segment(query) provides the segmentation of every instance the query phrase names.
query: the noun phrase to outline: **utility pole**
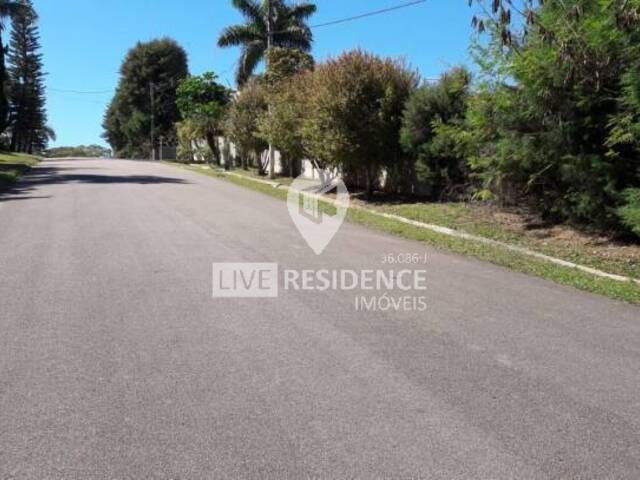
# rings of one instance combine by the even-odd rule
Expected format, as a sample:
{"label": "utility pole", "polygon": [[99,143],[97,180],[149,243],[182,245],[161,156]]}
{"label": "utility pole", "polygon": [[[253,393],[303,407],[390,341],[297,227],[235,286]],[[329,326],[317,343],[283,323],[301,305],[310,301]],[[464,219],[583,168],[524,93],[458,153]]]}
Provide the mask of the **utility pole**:
{"label": "utility pole", "polygon": [[160,145],[159,146],[159,160],[162,161],[163,161],[163,142],[164,138],[165,137],[161,136],[159,138]]}
{"label": "utility pole", "polygon": [[150,92],[151,112],[151,129],[150,133],[151,147],[151,160],[155,161],[156,157],[155,146],[155,86],[153,82],[150,82],[149,85]]}
{"label": "utility pole", "polygon": [[[273,38],[274,34],[273,29],[272,1],[272,0],[267,0],[267,67],[267,72],[269,69],[269,56],[271,49],[273,45]],[[269,147],[269,175],[270,179],[275,179],[275,152],[272,144],[270,142]],[[271,106],[269,106],[269,111],[271,111]]]}

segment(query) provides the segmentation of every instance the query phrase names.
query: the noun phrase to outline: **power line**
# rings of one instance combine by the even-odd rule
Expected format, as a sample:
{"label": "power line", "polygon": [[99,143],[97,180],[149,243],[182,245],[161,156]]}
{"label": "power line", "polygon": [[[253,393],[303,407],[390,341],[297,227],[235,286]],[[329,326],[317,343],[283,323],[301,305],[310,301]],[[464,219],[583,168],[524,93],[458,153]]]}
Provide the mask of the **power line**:
{"label": "power line", "polygon": [[[313,29],[317,29],[358,20],[374,16],[380,15],[407,8],[419,5],[427,2],[427,0],[416,0],[412,1],[389,7],[377,10],[367,12],[353,16],[343,18],[323,23],[312,25],[308,28]],[[286,30],[282,30],[270,33],[274,35],[288,32]],[[220,75],[223,75],[230,71],[232,67],[231,66]]]}
{"label": "power line", "polygon": [[[409,2],[385,8],[367,12],[357,15],[334,20],[319,24],[312,25],[308,28],[315,29],[322,28],[358,20],[370,17],[380,15],[407,8],[419,5],[427,2],[427,0],[415,0]],[[286,33],[286,30],[282,31],[273,32],[273,34],[277,34]]]}
{"label": "power line", "polygon": [[54,92],[65,93],[81,94],[86,95],[97,95],[101,94],[112,93],[113,89],[106,90],[100,91],[88,91],[72,90],[62,89],[52,88],[48,88],[48,90],[50,90]]}
{"label": "power line", "polygon": [[[108,94],[113,93],[115,89],[102,90],[94,91],[86,91],[67,89],[60,89],[51,87],[47,89],[52,92],[59,93],[63,93],[85,95],[95,95]],[[169,86],[174,87],[177,85],[177,81],[183,74],[177,74],[173,76],[163,80],[163,81],[154,83],[155,87],[161,88],[165,86]]]}
{"label": "power line", "polygon": [[[422,4],[427,2],[427,0],[415,0],[409,2],[385,8],[367,12],[360,14],[310,26],[311,29],[325,28],[326,27],[341,24],[388,13]],[[70,93],[88,95],[94,95],[112,93],[114,89],[101,91],[89,91],[67,90],[51,88],[48,90],[64,93]],[[224,75],[230,71],[232,67],[229,68],[219,75]],[[284,33],[287,31],[278,31],[271,34],[276,34]],[[176,76],[169,80],[175,80]]]}
{"label": "power line", "polygon": [[427,0],[416,0],[410,2],[386,8],[368,12],[361,14],[357,15],[310,26],[310,28],[315,29],[349,22],[365,18],[379,15],[402,9],[414,6],[421,4],[426,3]]}
{"label": "power line", "polygon": [[108,105],[108,103],[97,99],[81,97],[73,97],[61,95],[59,92],[52,92],[58,95],[54,98],[65,101],[69,101],[85,103],[89,103],[106,106]]}

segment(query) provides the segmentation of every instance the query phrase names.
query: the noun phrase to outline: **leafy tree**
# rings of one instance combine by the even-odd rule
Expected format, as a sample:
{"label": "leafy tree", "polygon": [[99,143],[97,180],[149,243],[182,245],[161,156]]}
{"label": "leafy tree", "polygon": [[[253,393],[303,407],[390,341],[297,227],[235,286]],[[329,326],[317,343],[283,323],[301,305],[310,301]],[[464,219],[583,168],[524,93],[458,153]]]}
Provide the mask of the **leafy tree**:
{"label": "leafy tree", "polygon": [[[453,191],[464,185],[467,179],[466,158],[457,150],[455,131],[449,130],[462,124],[465,118],[471,80],[471,75],[465,68],[457,67],[444,74],[436,84],[426,83],[413,92],[406,105],[401,133],[401,142],[405,152],[409,154],[415,162],[413,167],[418,185],[419,193],[424,193],[438,200],[445,196],[451,196]],[[406,170],[400,174],[407,175]]]}
{"label": "leafy tree", "polygon": [[366,193],[372,195],[381,167],[393,168],[402,157],[399,137],[403,108],[412,90],[417,86],[419,76],[402,62],[380,57],[355,49],[318,66],[310,79],[306,118],[303,127],[304,145],[312,158],[321,164],[341,167],[345,173],[362,173],[366,179]]}
{"label": "leafy tree", "polygon": [[4,32],[6,19],[12,19],[20,13],[24,13],[25,5],[22,1],[4,0],[0,0],[0,134],[4,132],[7,128],[9,123],[9,102],[7,96],[8,95],[7,74],[5,60],[5,45],[2,38],[2,33]]}
{"label": "leafy tree", "polygon": [[166,138],[176,138],[175,125],[181,118],[176,101],[176,89],[181,80],[188,76],[187,54],[173,39],[163,38],[144,43],[140,42],[128,52],[120,71],[121,77],[116,93],[107,110],[103,124],[105,131],[104,136],[119,157],[143,157],[148,155],[152,148],[151,141],[152,133],[156,139],[162,136]]}
{"label": "leafy tree", "polygon": [[277,86],[279,83],[287,81],[298,74],[313,70],[315,66],[315,61],[312,55],[304,51],[291,48],[273,47],[266,53],[269,69],[264,76],[267,83],[272,86]]}
{"label": "leafy tree", "polygon": [[258,125],[262,116],[266,114],[268,107],[266,90],[261,80],[254,78],[247,82],[230,105],[225,120],[225,131],[228,138],[235,144],[238,149],[243,169],[247,169],[249,157],[256,158],[260,173],[264,175],[264,167],[259,158],[260,153],[267,147],[266,143],[258,134]]}
{"label": "leafy tree", "polygon": [[209,148],[216,162],[221,164],[216,141],[216,137],[222,134],[225,109],[231,98],[231,91],[217,82],[217,76],[211,71],[199,76],[190,76],[181,81],[177,90],[177,104],[183,118],[189,121],[189,129],[193,135],[206,139]]}
{"label": "leafy tree", "polygon": [[636,235],[640,237],[640,188],[631,188],[623,191],[623,205],[618,208],[617,212],[624,226]]}
{"label": "leafy tree", "polygon": [[40,50],[39,36],[37,24],[37,17],[30,0],[23,0],[24,8],[14,17],[8,56],[9,64],[9,87],[11,138],[11,150],[31,153],[46,148],[51,132],[47,125],[47,120],[43,65]]}
{"label": "leafy tree", "polygon": [[[471,147],[470,160],[473,169],[485,183],[486,190],[506,202],[527,201],[547,218],[574,222],[604,229],[620,229],[619,207],[626,201],[622,191],[640,186],[637,158],[640,152],[637,134],[640,116],[637,100],[637,73],[640,69],[640,2],[636,0],[607,2],[574,0],[550,0],[526,13],[527,36],[515,36],[508,27],[509,14],[501,14],[502,2],[498,2],[496,17],[483,26],[491,33],[491,40],[484,47],[477,47],[480,64],[484,67],[486,80],[470,107],[466,137]],[[505,28],[510,31],[505,42]]]}
{"label": "leafy tree", "polygon": [[306,53],[291,49],[275,48],[268,51],[270,70],[264,77],[269,87],[268,97],[269,109],[258,121],[259,136],[279,150],[284,171],[288,170],[291,177],[295,177],[299,174],[301,158],[308,156],[304,148],[302,129],[306,111],[306,100],[308,93],[309,76],[314,67],[313,57]]}
{"label": "leafy tree", "polygon": [[316,12],[317,8],[315,4],[310,2],[304,2],[292,5],[288,4],[286,0],[232,0],[232,5],[241,12],[247,21],[243,24],[227,27],[221,34],[217,42],[220,47],[240,46],[242,50],[237,70],[236,78],[239,86],[243,85],[254,72],[260,62],[265,59],[269,43],[270,31],[272,39],[272,47],[281,47],[297,49],[305,52],[310,51],[313,39],[312,33],[306,22]]}
{"label": "leafy tree", "polygon": [[203,137],[203,133],[199,124],[189,119],[186,119],[176,124],[178,144],[177,149],[177,153],[178,159],[188,163],[194,161],[195,157],[209,163],[214,160],[214,156],[210,146],[202,144]]}

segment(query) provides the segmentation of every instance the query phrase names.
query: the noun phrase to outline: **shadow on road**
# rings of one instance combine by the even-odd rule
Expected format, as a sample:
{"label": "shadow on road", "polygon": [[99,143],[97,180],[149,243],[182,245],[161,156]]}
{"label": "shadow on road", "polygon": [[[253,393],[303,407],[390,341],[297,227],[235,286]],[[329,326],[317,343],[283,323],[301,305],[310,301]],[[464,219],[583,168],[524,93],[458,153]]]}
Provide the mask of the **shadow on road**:
{"label": "shadow on road", "polygon": [[70,173],[75,170],[89,170],[85,168],[78,169],[71,167],[41,166],[31,170],[20,182],[0,194],[0,201],[5,201],[17,199],[46,198],[34,196],[29,198],[28,194],[42,185],[73,184],[92,184],[111,185],[124,184],[147,185],[172,184],[190,184],[186,180],[178,178],[149,175],[119,175],[88,173]]}
{"label": "shadow on road", "polygon": [[9,202],[26,200],[39,199],[49,199],[52,197],[50,196],[21,196],[9,195],[10,192],[5,193],[0,195],[0,203],[5,202]]}

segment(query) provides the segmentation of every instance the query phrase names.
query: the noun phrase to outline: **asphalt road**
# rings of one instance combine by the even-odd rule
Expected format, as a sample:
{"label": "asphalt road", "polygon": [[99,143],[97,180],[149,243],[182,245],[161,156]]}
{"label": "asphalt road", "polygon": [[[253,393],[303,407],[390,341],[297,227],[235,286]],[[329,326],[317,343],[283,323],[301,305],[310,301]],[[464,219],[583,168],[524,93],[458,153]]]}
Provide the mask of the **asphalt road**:
{"label": "asphalt road", "polygon": [[[0,479],[108,479],[303,478],[640,479],[640,309],[349,224],[345,225],[326,252],[317,258],[294,228],[284,202],[212,178],[164,165],[141,162],[81,160],[46,162],[0,201]],[[282,291],[277,299],[214,299],[211,295],[211,262],[277,262],[282,269],[381,269],[383,254],[427,253],[427,269],[426,311],[355,311],[354,291]]]}

